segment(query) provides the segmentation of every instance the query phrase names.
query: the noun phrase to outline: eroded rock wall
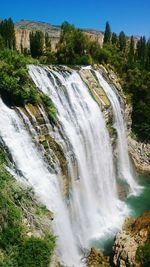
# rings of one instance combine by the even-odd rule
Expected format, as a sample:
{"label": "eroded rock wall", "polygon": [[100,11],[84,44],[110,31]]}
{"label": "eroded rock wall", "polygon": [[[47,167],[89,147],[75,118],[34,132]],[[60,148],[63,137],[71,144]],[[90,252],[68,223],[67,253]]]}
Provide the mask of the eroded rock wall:
{"label": "eroded rock wall", "polygon": [[150,229],[150,211],[146,212],[141,216],[135,220],[134,219],[130,219],[126,220],[122,231],[117,234],[115,242],[113,248],[113,262],[114,266],[119,267],[139,267],[141,266],[136,257],[137,247],[144,245],[147,240]]}

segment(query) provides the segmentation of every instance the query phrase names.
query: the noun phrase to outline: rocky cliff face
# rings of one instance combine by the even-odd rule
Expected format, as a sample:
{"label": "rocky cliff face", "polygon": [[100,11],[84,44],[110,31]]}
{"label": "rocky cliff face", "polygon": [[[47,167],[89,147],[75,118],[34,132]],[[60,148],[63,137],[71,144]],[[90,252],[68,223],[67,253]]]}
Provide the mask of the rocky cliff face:
{"label": "rocky cliff face", "polygon": [[129,136],[128,138],[129,150],[130,155],[133,161],[137,171],[139,171],[141,173],[150,174],[150,144],[146,144],[141,142],[138,142]]}
{"label": "rocky cliff face", "polygon": [[[30,49],[29,38],[29,33],[32,31],[37,31],[37,30],[48,33],[51,39],[52,50],[54,50],[55,51],[60,38],[60,34],[61,30],[60,26],[55,26],[47,23],[24,20],[20,20],[22,21],[16,23],[15,25],[16,37],[16,44],[17,50],[21,51],[21,47],[28,50]],[[88,35],[91,40],[96,41],[101,45],[102,45],[103,41],[103,33],[99,31],[87,29],[83,30],[87,36]]]}
{"label": "rocky cliff face", "polygon": [[114,242],[113,251],[113,262],[114,266],[119,267],[126,267],[130,266],[135,267],[139,267],[141,266],[139,262],[137,261],[136,256],[136,252],[138,247],[143,245],[147,240],[150,229],[150,212],[147,212],[135,220],[131,219],[126,220],[123,229],[120,233],[117,234],[115,244]]}

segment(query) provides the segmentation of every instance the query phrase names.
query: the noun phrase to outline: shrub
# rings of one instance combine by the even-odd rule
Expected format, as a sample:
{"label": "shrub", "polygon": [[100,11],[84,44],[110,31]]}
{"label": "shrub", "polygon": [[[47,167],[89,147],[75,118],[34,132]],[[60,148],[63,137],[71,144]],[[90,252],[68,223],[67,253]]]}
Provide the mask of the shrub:
{"label": "shrub", "polygon": [[19,253],[19,257],[18,262],[19,262],[19,266],[26,267],[48,267],[51,259],[52,254],[54,250],[55,244],[55,238],[52,236],[48,236],[48,237],[41,239],[36,237],[32,237],[28,239],[24,240],[24,241]]}
{"label": "shrub", "polygon": [[15,105],[18,106],[24,106],[27,102],[31,103],[35,105],[39,103],[39,97],[38,92],[28,74],[28,71],[26,67],[26,63],[27,64],[35,62],[29,57],[25,57],[25,56],[14,51],[8,50],[6,49],[0,53],[0,93],[4,102],[8,105],[11,106]]}
{"label": "shrub", "polygon": [[142,267],[149,267],[150,265],[150,242],[146,243],[144,246],[140,246],[137,250],[137,254],[136,252],[137,259],[142,265]]}

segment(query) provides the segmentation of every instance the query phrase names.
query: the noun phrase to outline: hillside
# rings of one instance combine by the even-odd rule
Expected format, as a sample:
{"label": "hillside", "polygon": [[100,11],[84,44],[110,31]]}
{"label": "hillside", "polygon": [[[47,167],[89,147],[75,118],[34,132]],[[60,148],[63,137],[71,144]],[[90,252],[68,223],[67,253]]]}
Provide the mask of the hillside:
{"label": "hillside", "polygon": [[[52,49],[55,50],[60,37],[61,27],[57,25],[53,25],[48,23],[36,21],[25,20],[21,20],[15,24],[16,38],[16,45],[18,50],[22,49],[21,48],[21,47],[29,49],[29,33],[32,31],[38,31],[47,32],[49,35],[51,39],[51,41]],[[98,41],[98,42],[101,46],[103,42],[103,33],[100,31],[99,31],[92,29],[82,29],[90,38],[91,40]]]}

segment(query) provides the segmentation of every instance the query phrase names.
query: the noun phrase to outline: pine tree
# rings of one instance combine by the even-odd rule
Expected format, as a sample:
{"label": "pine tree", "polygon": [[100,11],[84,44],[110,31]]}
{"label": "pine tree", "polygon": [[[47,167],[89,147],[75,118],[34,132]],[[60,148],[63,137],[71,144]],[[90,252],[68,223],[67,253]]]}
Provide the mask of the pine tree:
{"label": "pine tree", "polygon": [[150,70],[150,38],[147,42],[147,49],[146,62],[146,68],[149,72]]}
{"label": "pine tree", "polygon": [[4,41],[2,36],[0,34],[0,49],[1,51],[4,47]]}
{"label": "pine tree", "polygon": [[129,67],[132,67],[134,63],[135,57],[135,46],[134,37],[132,36],[131,35],[130,44],[128,55],[128,61]]}
{"label": "pine tree", "polygon": [[110,43],[111,39],[111,31],[110,26],[108,21],[107,20],[106,24],[104,36],[104,44],[106,44]]}
{"label": "pine tree", "polygon": [[15,31],[14,24],[11,18],[7,19],[9,20],[6,19],[0,23],[0,33],[4,41],[4,46],[10,49],[15,50],[16,48],[16,44]]}
{"label": "pine tree", "polygon": [[31,32],[29,36],[30,40],[30,48],[31,56],[34,58],[42,56],[44,47],[44,35],[41,31],[37,31],[34,33],[35,32]]}
{"label": "pine tree", "polygon": [[111,41],[113,45],[117,45],[118,43],[118,38],[117,34],[113,32],[112,35]]}
{"label": "pine tree", "polygon": [[47,51],[51,51],[51,40],[47,32],[45,34],[45,50]]}
{"label": "pine tree", "polygon": [[126,48],[127,39],[125,34],[122,30],[119,35],[119,47],[120,51],[121,51],[125,52]]}
{"label": "pine tree", "polygon": [[146,40],[145,36],[142,36],[138,42],[137,45],[137,54],[136,52],[137,59],[139,62],[142,68],[145,66],[146,62],[146,55],[147,49]]}

